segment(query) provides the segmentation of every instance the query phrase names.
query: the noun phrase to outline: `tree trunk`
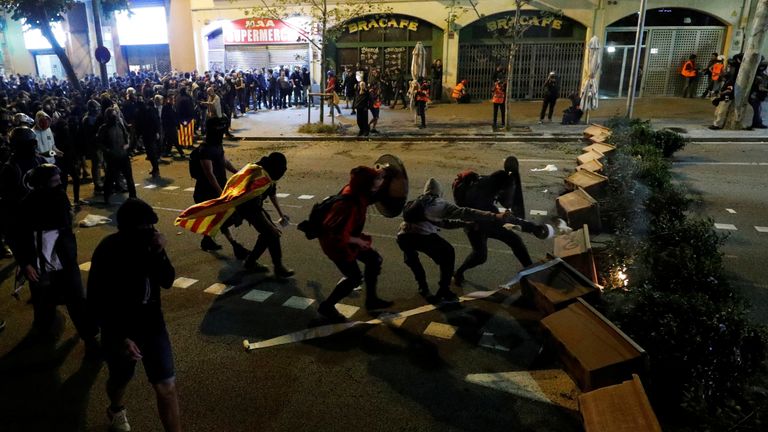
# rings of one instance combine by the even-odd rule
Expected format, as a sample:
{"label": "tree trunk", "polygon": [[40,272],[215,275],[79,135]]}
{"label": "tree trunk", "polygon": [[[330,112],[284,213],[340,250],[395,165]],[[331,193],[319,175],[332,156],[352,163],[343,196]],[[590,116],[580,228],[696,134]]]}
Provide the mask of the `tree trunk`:
{"label": "tree trunk", "polygon": [[[320,85],[320,93],[324,93],[327,86],[326,75],[327,75],[326,54],[326,41],[327,7],[324,2],[324,12],[321,29],[322,41],[320,52],[321,74],[319,81]],[[325,96],[320,96],[320,109],[319,122],[324,124],[324,108]],[[333,115],[333,108],[331,105],[331,115]]]}
{"label": "tree trunk", "polygon": [[512,82],[514,62],[516,55],[517,48],[518,48],[515,40],[513,40],[510,45],[509,58],[507,68],[507,80],[505,99],[505,131],[511,131],[511,123],[510,118],[512,99]]}
{"label": "tree trunk", "polygon": [[50,23],[47,19],[42,19],[40,22],[40,29],[42,34],[48,41],[52,47],[53,50],[61,62],[70,83],[71,88],[78,91],[81,91],[80,82],[68,57],[64,49],[60,46],[53,33],[51,28]]}
{"label": "tree trunk", "polygon": [[734,99],[729,111],[725,126],[726,129],[735,130],[739,130],[743,128],[743,123],[750,92],[754,81],[761,58],[761,53],[765,44],[766,32],[768,29],[768,0],[760,0],[757,6],[756,10],[746,41],[746,46],[742,63],[736,81],[734,91]]}

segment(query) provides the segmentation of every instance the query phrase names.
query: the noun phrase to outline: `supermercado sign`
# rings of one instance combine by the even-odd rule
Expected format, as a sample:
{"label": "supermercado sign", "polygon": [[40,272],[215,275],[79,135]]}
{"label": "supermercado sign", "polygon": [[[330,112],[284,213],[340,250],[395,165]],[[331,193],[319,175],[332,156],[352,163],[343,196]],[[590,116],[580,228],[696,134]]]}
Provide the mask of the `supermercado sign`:
{"label": "supermercado sign", "polygon": [[418,31],[419,21],[414,19],[396,16],[392,16],[388,17],[368,17],[360,19],[351,20],[345,24],[348,33],[353,33],[378,29],[384,29],[393,28],[406,29],[410,31]]}
{"label": "supermercado sign", "polygon": [[223,31],[224,43],[228,45],[294,43],[300,42],[298,32],[279,20],[251,18],[232,21],[224,25],[222,29]]}

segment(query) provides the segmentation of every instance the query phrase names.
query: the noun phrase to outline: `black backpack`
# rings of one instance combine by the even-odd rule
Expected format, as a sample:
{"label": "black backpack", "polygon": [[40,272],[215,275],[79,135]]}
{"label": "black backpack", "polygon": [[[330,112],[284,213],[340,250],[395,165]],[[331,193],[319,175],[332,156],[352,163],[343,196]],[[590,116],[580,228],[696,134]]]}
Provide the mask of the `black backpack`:
{"label": "black backpack", "polygon": [[318,203],[314,204],[307,219],[301,222],[297,226],[298,230],[303,231],[307,239],[311,240],[319,237],[323,230],[323,223],[328,213],[335,203],[341,200],[346,199],[351,196],[347,195],[336,194],[327,197]]}
{"label": "black backpack", "polygon": [[199,151],[200,147],[198,146],[193,149],[190,153],[189,166],[189,173],[192,178],[196,180],[201,180],[204,176],[201,165]]}
{"label": "black backpack", "polygon": [[412,200],[407,202],[403,209],[403,218],[405,222],[412,223],[417,223],[427,221],[425,210],[428,203],[434,199],[434,197],[430,195],[422,195]]}

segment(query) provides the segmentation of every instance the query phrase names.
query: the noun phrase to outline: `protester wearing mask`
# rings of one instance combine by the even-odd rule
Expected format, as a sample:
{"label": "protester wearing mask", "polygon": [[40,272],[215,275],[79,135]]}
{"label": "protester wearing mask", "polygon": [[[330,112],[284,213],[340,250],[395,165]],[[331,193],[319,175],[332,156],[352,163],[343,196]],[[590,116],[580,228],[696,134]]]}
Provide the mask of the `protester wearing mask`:
{"label": "protester wearing mask", "polygon": [[100,127],[96,137],[100,144],[106,163],[106,177],[104,185],[104,202],[109,206],[109,200],[114,187],[118,186],[119,175],[123,174],[130,197],[135,198],[136,194],[135,184],[132,174],[132,170],[130,158],[128,154],[129,142],[128,132],[123,125],[118,119],[118,114],[115,108],[108,108],[105,112],[105,124]]}

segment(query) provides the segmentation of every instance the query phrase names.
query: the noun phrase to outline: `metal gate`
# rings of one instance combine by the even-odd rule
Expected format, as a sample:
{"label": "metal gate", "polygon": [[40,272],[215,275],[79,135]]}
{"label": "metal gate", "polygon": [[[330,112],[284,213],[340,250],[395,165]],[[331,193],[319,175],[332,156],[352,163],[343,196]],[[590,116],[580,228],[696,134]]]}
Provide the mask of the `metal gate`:
{"label": "metal gate", "polygon": [[[584,42],[552,42],[550,43],[521,43],[518,47],[514,68],[512,72],[511,92],[514,99],[539,99],[543,97],[543,85],[549,72],[556,71],[561,81],[561,96],[565,97],[571,93],[579,93],[585,46]],[[490,99],[493,87],[493,76],[497,65],[507,68],[509,55],[509,47],[501,44],[461,44],[459,53],[458,79],[468,79],[471,92],[476,98]]]}
{"label": "metal gate", "polygon": [[[681,95],[684,81],[680,73],[682,65],[692,53],[697,55],[697,67],[701,69],[705,67],[712,53],[721,53],[725,29],[720,27],[684,28],[655,27],[649,29],[646,59],[641,89],[641,96],[676,96]],[[701,94],[708,84],[706,77],[700,75],[696,94]]]}

